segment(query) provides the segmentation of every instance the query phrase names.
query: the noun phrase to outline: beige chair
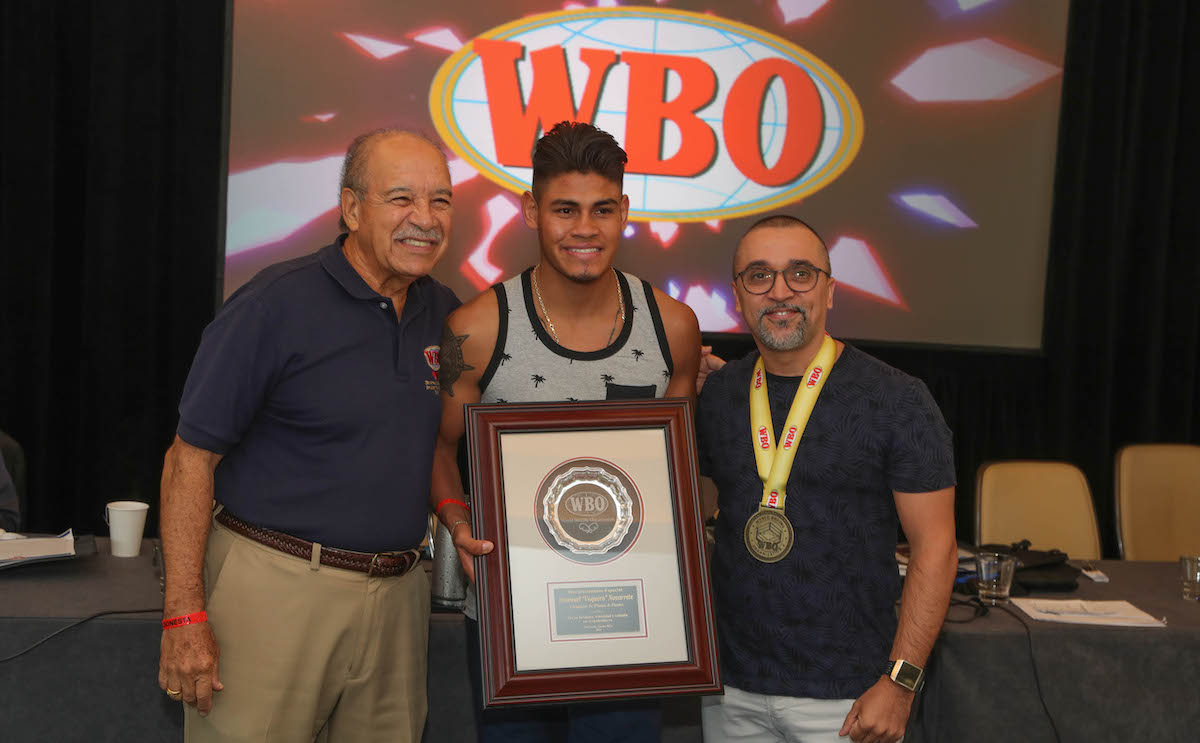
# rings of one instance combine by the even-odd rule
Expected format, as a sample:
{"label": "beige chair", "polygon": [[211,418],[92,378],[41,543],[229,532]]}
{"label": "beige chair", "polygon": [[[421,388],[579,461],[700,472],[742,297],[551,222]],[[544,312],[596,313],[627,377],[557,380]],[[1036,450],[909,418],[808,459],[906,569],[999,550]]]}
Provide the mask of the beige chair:
{"label": "beige chair", "polygon": [[1115,494],[1118,546],[1124,559],[1175,561],[1184,553],[1200,553],[1200,446],[1185,444],[1143,444],[1123,447],[1116,453],[1115,476]]}
{"label": "beige chair", "polygon": [[1098,527],[1089,486],[1082,471],[1069,463],[1046,461],[1003,461],[983,464],[978,471],[976,486],[976,544],[1006,544],[1028,539],[1036,550],[1060,549],[1076,559],[1097,559],[1101,557]]}

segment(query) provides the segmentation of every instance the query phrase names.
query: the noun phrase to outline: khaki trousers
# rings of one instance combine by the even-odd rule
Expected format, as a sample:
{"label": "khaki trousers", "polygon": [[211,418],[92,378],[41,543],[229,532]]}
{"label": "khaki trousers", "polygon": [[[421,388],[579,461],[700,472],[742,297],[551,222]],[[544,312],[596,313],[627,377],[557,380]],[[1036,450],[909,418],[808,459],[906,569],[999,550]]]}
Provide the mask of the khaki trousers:
{"label": "khaki trousers", "polygon": [[237,534],[214,522],[206,553],[207,612],[219,646],[218,676],[225,689],[215,693],[213,708],[207,717],[200,717],[193,707],[185,706],[185,740],[189,743],[217,741],[279,742],[420,741],[427,710],[426,669],[430,597],[429,580],[420,565],[404,576],[382,578],[321,565],[281,553]]}

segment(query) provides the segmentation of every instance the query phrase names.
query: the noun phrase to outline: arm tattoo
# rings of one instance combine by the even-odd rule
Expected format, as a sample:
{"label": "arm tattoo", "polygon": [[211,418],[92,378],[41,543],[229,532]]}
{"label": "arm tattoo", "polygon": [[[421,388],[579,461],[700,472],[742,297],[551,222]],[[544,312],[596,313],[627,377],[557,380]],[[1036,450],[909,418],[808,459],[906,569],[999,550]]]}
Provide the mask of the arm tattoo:
{"label": "arm tattoo", "polygon": [[463,342],[470,336],[466,334],[456,336],[448,323],[444,327],[443,336],[439,353],[439,377],[441,389],[445,390],[452,397],[454,396],[453,385],[461,376],[464,371],[476,368],[465,363],[462,348]]}

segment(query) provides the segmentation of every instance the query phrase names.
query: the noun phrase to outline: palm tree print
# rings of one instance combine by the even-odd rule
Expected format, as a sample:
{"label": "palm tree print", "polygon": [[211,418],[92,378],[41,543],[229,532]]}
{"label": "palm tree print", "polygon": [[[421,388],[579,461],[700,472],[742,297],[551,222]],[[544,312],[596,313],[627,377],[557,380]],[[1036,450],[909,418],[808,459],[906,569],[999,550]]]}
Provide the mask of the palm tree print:
{"label": "palm tree print", "polygon": [[609,374],[601,374],[602,381],[606,384],[613,383],[615,378]]}
{"label": "palm tree print", "polygon": [[632,354],[635,361],[639,361],[644,356],[644,352],[638,349],[632,349]]}
{"label": "palm tree print", "polygon": [[506,362],[512,358],[510,354],[502,353],[500,363],[502,366]]}
{"label": "palm tree print", "polygon": [[533,381],[535,388],[540,386],[541,384],[545,382],[545,378],[542,375],[534,374],[531,377],[531,381]]}
{"label": "palm tree print", "polygon": [[664,369],[662,373],[662,376],[664,380],[668,381],[670,380],[672,376],[670,371]]}

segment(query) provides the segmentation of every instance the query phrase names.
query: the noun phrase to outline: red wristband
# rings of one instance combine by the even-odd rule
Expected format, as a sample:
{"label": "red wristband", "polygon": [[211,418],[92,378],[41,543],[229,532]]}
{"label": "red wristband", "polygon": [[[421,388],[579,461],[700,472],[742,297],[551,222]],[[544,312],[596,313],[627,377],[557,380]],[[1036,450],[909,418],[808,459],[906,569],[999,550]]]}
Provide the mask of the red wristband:
{"label": "red wristband", "polygon": [[470,505],[460,500],[453,498],[447,498],[440,501],[435,508],[435,514],[440,515],[440,512],[445,505],[449,503],[453,503],[461,506],[469,511],[470,509]]}
{"label": "red wristband", "polygon": [[194,623],[199,623],[207,621],[207,616],[206,611],[200,611],[186,615],[162,620],[163,629],[168,629],[175,628]]}

